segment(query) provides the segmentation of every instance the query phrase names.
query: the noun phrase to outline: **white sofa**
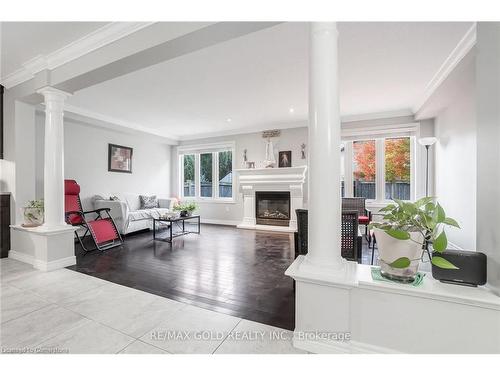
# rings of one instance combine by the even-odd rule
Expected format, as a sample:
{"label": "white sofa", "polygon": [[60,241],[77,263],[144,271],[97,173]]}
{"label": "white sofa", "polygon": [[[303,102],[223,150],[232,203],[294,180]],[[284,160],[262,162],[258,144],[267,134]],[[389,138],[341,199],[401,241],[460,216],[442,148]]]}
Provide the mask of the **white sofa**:
{"label": "white sofa", "polygon": [[159,207],[151,209],[141,209],[139,194],[123,194],[123,196],[118,195],[119,200],[99,199],[99,197],[94,200],[94,205],[96,209],[106,207],[111,209],[110,213],[116,224],[121,234],[126,234],[145,229],[152,229],[152,219],[173,211],[173,206],[178,203],[176,198],[158,198]]}

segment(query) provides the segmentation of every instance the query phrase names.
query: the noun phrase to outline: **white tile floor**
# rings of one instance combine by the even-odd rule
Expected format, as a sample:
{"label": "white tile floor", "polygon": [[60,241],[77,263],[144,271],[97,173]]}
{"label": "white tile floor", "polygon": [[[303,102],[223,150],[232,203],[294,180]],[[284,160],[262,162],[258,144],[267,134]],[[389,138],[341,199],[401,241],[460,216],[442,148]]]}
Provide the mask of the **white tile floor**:
{"label": "white tile floor", "polygon": [[185,353],[256,353],[268,354],[304,353],[292,347],[291,340],[292,333],[278,328],[203,309],[112,283],[66,269],[49,272],[36,271],[32,266],[8,258],[0,260],[1,292],[1,314],[0,345],[2,353],[17,351],[38,352],[152,354]]}

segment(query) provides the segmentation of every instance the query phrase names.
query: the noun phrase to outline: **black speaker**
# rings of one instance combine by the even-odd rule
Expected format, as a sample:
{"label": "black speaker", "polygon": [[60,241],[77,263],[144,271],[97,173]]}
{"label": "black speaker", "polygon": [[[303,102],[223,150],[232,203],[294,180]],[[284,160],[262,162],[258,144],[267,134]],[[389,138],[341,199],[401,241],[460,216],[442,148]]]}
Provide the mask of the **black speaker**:
{"label": "black speaker", "polygon": [[435,256],[440,256],[455,265],[459,269],[444,269],[432,265],[432,277],[445,283],[449,283],[470,286],[485,285],[487,278],[487,258],[485,254],[479,252],[451,250],[447,250],[440,254],[435,252]]}

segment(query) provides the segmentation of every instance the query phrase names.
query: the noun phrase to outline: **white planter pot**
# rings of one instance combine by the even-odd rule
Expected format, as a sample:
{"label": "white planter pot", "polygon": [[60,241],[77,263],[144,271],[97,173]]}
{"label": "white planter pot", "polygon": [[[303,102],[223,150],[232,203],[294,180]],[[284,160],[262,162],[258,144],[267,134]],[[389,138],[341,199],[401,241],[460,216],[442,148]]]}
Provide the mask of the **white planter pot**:
{"label": "white planter pot", "polygon": [[24,220],[24,226],[29,227],[34,227],[42,225],[44,221],[44,212],[42,208],[26,207],[22,208]]}
{"label": "white planter pot", "polygon": [[[421,233],[417,232],[411,232],[410,236],[412,240],[398,240],[389,235],[382,230],[375,228],[374,231],[377,243],[379,258],[379,262],[381,269],[381,274],[387,278],[405,282],[411,282],[415,279],[422,254],[422,247],[423,237]],[[404,268],[394,268],[390,266],[390,264],[401,257],[405,257],[411,260],[409,267]]]}

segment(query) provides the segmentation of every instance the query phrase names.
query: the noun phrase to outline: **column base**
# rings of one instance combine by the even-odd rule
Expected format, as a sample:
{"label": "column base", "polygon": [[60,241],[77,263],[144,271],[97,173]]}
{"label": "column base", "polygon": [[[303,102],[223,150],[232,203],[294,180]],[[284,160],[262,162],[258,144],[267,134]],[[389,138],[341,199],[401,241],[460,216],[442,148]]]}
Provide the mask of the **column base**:
{"label": "column base", "polygon": [[12,248],[9,252],[9,257],[33,265],[34,268],[44,271],[49,271],[70,266],[76,264],[76,260],[74,246],[74,228],[70,226],[66,225],[47,227],[42,226],[34,228],[26,228],[19,225],[11,225]]}

